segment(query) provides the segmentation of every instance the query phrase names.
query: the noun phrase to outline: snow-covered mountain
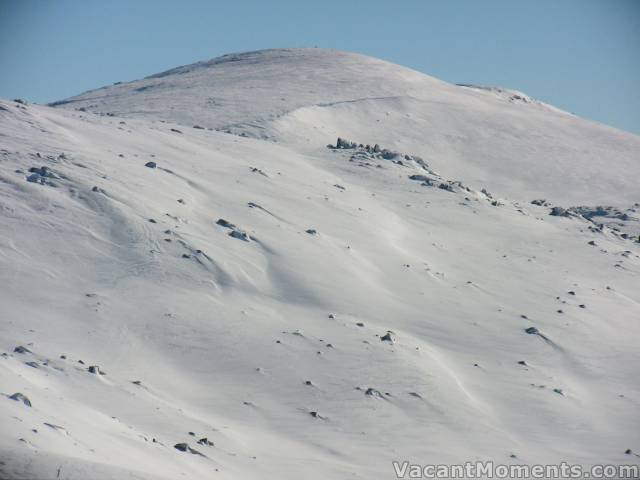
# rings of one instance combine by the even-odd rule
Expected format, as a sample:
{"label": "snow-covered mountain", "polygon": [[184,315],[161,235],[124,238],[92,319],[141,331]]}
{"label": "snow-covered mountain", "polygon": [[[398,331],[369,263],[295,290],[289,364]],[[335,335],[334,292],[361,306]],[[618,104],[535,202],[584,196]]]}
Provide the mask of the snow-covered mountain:
{"label": "snow-covered mountain", "polygon": [[231,55],[85,93],[47,106],[0,100],[0,356],[0,478],[279,478],[395,478],[392,460],[436,464],[490,459],[498,463],[637,463],[640,450],[640,352],[640,267],[639,220],[640,138],[582,119],[512,90],[448,84],[409,69],[360,55],[321,49],[263,51]]}
{"label": "snow-covered mountain", "polygon": [[323,49],[271,50],[232,55],[171,70],[141,80],[98,89],[53,105],[125,117],[167,121],[189,126],[197,126],[283,142],[305,152],[312,152],[341,136],[365,143],[378,143],[388,148],[410,151],[422,156],[440,173],[523,199],[546,197],[571,205],[592,202],[610,204],[621,202],[626,208],[638,200],[637,181],[640,176],[640,140],[636,136],[584,120],[529,98],[520,92],[501,89],[451,85],[410,69],[361,55]]}

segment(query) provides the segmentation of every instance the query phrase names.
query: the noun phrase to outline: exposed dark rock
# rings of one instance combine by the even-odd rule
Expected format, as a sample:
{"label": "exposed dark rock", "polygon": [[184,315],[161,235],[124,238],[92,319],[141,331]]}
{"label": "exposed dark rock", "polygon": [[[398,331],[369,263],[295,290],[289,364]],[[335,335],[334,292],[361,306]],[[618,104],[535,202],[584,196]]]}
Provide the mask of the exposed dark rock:
{"label": "exposed dark rock", "polygon": [[29,349],[23,346],[18,346],[14,348],[14,353],[24,354],[28,353],[32,353]]}
{"label": "exposed dark rock", "polygon": [[238,228],[233,224],[224,219],[221,218],[216,221],[216,224],[226,228],[233,229]]}
{"label": "exposed dark rock", "polygon": [[382,341],[388,341],[386,342],[394,343],[395,341],[395,339],[393,335],[393,332],[389,331],[387,331],[387,333],[379,338]]}
{"label": "exposed dark rock", "polygon": [[549,215],[554,216],[559,216],[566,217],[570,216],[570,214],[566,209],[557,206],[552,208],[549,214]]}
{"label": "exposed dark rock", "polygon": [[352,149],[357,148],[357,144],[354,142],[349,141],[338,137],[337,139],[335,148],[340,149]]}
{"label": "exposed dark rock", "polygon": [[13,400],[21,402],[25,405],[29,407],[33,406],[32,405],[31,402],[28,397],[27,397],[23,394],[19,392],[17,392],[8,397]]}
{"label": "exposed dark rock", "polygon": [[539,330],[535,327],[529,327],[525,329],[525,332],[528,334],[539,334]]}
{"label": "exposed dark rock", "polygon": [[249,239],[248,234],[244,232],[239,230],[232,230],[228,235],[234,238],[249,242]]}
{"label": "exposed dark rock", "polygon": [[152,161],[150,161],[145,164],[145,167],[152,168],[156,168],[157,166],[156,162]]}
{"label": "exposed dark rock", "polygon": [[370,396],[381,398],[384,398],[381,392],[373,388],[369,387],[365,392],[365,395]]}
{"label": "exposed dark rock", "polygon": [[251,171],[255,173],[258,173],[266,177],[269,177],[265,172],[260,169],[256,167],[251,167]]}
{"label": "exposed dark rock", "polygon": [[416,181],[426,182],[430,182],[431,180],[430,178],[425,175],[418,174],[414,174],[409,176],[409,179]]}
{"label": "exposed dark rock", "polygon": [[106,372],[100,370],[100,367],[96,365],[93,365],[88,367],[88,372],[93,374],[106,375]]}

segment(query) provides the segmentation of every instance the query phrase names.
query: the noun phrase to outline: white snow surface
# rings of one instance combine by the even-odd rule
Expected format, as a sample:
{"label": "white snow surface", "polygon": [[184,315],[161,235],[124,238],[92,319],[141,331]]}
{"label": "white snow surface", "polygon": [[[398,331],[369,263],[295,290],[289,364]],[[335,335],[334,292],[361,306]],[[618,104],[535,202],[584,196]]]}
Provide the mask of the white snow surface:
{"label": "white snow surface", "polygon": [[340,136],[364,143],[374,143],[422,156],[440,173],[518,198],[548,197],[560,203],[581,204],[590,202],[611,204],[623,202],[625,206],[638,201],[637,181],[640,176],[640,140],[637,136],[584,120],[534,100],[520,92],[498,88],[454,86],[404,67],[361,55],[325,49],[294,49],[290,50],[269,50],[230,55],[168,71],[145,79],[99,89],[58,103],[67,108],[84,108],[89,111],[199,126],[284,142],[300,151],[313,151]]}
{"label": "white snow surface", "polygon": [[[0,478],[177,479],[395,479],[392,460],[426,464],[489,460],[506,464],[591,463],[637,463],[640,450],[640,244],[622,231],[637,228],[640,138],[579,118],[510,90],[450,85],[414,71],[360,55],[321,49],[263,51],[231,55],[77,96],[55,107],[0,101],[0,353]],[[550,206],[613,205],[630,218],[598,228],[582,215],[550,216]],[[339,137],[403,153],[386,160],[363,149],[327,149]],[[8,397],[20,391],[32,406]],[[182,442],[201,455],[173,448]],[[221,218],[235,225],[232,229],[216,223]],[[540,197],[549,205],[530,204]]]}

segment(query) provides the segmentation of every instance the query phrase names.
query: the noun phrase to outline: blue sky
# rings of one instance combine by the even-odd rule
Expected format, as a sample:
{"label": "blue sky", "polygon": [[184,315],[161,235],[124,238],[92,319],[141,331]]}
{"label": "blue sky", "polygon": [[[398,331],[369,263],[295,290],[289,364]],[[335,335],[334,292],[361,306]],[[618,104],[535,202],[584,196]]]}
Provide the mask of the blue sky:
{"label": "blue sky", "polygon": [[52,101],[115,82],[132,80],[176,66],[235,52],[267,48],[317,46],[359,52],[408,66],[450,82],[496,85],[517,89],[581,116],[640,134],[640,0],[569,0],[501,1],[495,0],[401,1],[251,1],[77,0],[0,0],[0,98],[22,97],[35,102]]}

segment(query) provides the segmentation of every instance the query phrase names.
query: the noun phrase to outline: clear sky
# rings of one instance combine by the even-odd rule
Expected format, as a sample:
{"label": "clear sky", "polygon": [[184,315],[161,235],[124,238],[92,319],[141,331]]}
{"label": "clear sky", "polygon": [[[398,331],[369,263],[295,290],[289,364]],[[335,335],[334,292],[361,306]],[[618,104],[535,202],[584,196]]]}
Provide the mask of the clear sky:
{"label": "clear sky", "polygon": [[428,1],[236,0],[217,1],[157,0],[0,0],[0,98],[22,97],[35,102],[48,102],[119,81],[129,81],[177,66],[229,53],[267,48],[318,46],[358,52],[408,66],[452,83],[470,83],[513,88],[584,117],[640,134],[640,0],[454,0]]}

